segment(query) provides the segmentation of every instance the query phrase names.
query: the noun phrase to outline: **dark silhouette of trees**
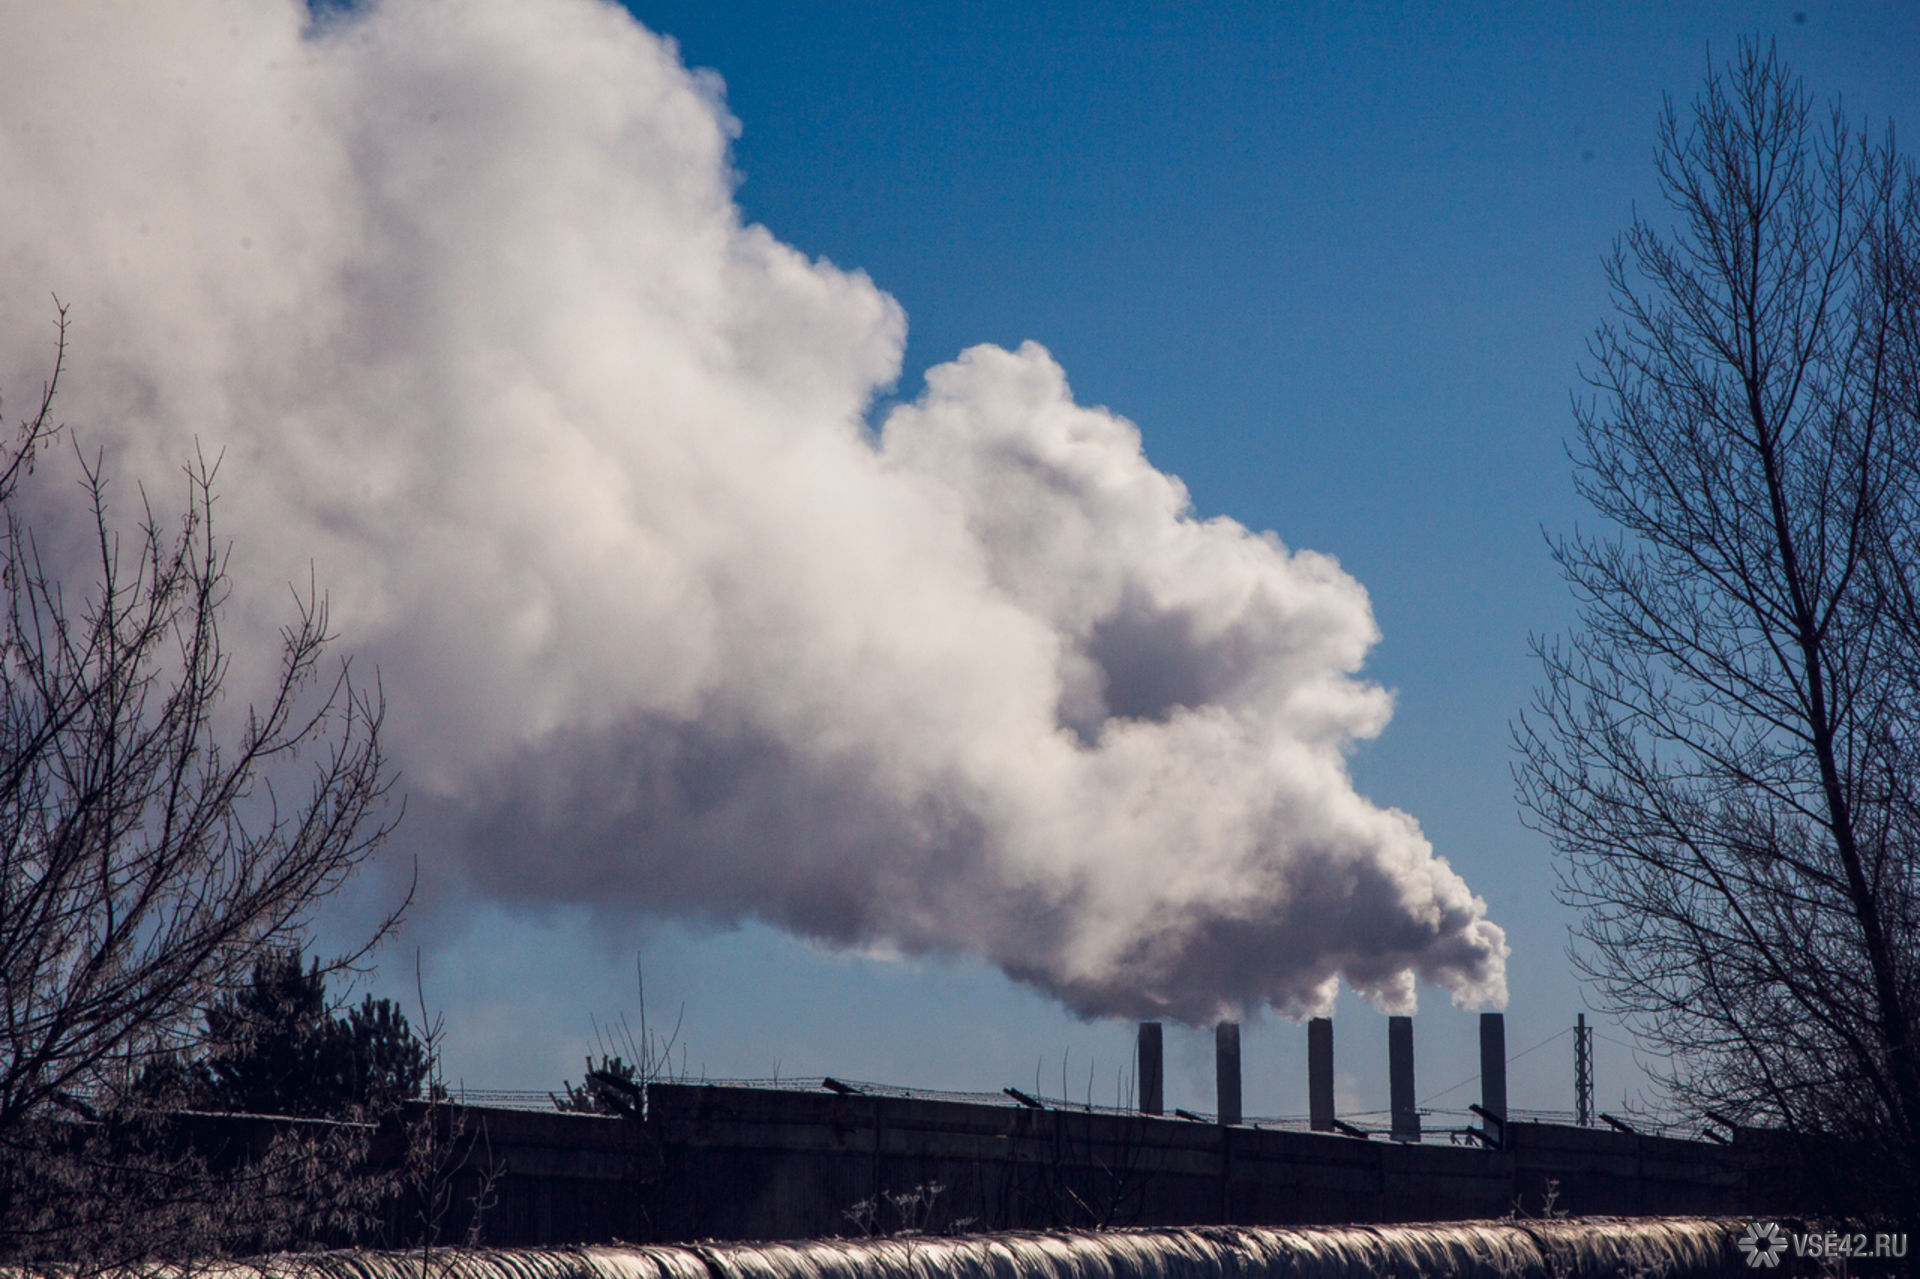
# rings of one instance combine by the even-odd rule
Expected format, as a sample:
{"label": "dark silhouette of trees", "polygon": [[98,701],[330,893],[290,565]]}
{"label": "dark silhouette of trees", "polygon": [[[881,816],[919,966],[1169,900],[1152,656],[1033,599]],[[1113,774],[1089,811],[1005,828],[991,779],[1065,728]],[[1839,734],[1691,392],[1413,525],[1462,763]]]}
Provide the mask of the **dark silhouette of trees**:
{"label": "dark silhouette of trees", "polygon": [[1920,395],[1916,394],[1920,185],[1892,141],[1851,125],[1838,106],[1823,116],[1772,50],[1748,46],[1710,76],[1688,115],[1666,106],[1656,162],[1668,208],[1659,220],[1637,217],[1606,264],[1617,314],[1590,342],[1592,399],[1578,403],[1572,452],[1579,490],[1612,531],[1557,541],[1553,552],[1580,602],[1581,629],[1568,641],[1535,644],[1546,682],[1517,728],[1519,799],[1561,855],[1563,899],[1583,910],[1575,960],[1657,1054],[1665,1085],[1681,1105],[1794,1130],[1807,1151],[1847,1149],[1856,1177],[1828,1168],[1854,1205],[1915,1216],[1920,1167],[1920,533]]}
{"label": "dark silhouette of trees", "polygon": [[564,1079],[562,1094],[550,1094],[556,1110],[565,1113],[637,1116],[644,1114],[644,1084],[638,1067],[619,1056],[602,1053],[598,1067],[588,1056],[582,1083],[577,1086]]}
{"label": "dark silhouette of trees", "polygon": [[247,987],[216,1002],[205,1014],[206,1056],[183,1061],[171,1058],[154,1064],[145,1080],[148,1091],[179,1106],[241,1114],[319,1118],[376,1118],[393,1113],[401,1102],[419,1098],[430,1068],[428,1049],[394,1002],[368,996],[357,1006],[337,1012],[328,1003],[324,974],[317,960],[305,966],[299,949],[262,955]]}
{"label": "dark silhouette of trees", "polygon": [[[372,853],[389,829],[382,816],[392,782],[379,745],[380,699],[322,663],[330,640],[325,601],[309,593],[281,632],[278,678],[250,708],[222,702],[229,661],[218,621],[229,591],[226,548],[214,536],[213,466],[199,460],[186,469],[187,510],[176,524],[160,518],[147,500],[137,532],[118,532],[102,462],[80,455],[91,569],[77,577],[51,568],[20,501],[37,458],[61,430],[50,416],[65,354],[66,315],[61,309],[56,359],[35,411],[0,451],[0,964],[0,1259],[189,1256],[246,1241],[273,1246],[310,1221],[341,1221],[365,1197],[338,1178],[352,1162],[348,1129],[316,1127],[239,1169],[214,1167],[179,1143],[164,1121],[168,1101],[139,1086],[153,1062],[193,1053],[203,1043],[210,1012],[247,991],[257,962],[296,943],[313,909]],[[371,1012],[370,1041],[392,1031]]]}

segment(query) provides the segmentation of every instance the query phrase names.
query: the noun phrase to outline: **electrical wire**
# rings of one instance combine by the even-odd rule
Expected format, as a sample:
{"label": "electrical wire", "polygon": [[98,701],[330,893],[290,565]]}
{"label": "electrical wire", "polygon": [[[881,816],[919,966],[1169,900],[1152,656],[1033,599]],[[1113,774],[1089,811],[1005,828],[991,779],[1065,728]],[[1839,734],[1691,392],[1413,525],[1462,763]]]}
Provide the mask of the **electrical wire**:
{"label": "electrical wire", "polygon": [[[1510,1065],[1542,1047],[1559,1039],[1573,1031],[1575,1027],[1567,1027],[1518,1053],[1507,1057],[1506,1062]],[[1448,1088],[1429,1095],[1418,1103],[1422,1107],[1428,1106],[1433,1102],[1475,1082],[1481,1076],[1477,1073]]]}

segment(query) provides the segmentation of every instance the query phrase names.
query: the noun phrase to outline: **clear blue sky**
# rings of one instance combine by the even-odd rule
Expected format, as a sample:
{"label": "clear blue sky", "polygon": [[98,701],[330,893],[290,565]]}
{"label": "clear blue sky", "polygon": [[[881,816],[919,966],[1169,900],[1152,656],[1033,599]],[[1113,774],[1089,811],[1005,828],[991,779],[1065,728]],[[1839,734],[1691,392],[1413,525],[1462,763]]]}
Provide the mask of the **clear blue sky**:
{"label": "clear blue sky", "polygon": [[[1848,111],[1920,129],[1920,11],[1905,3],[1306,4],[1056,5],[634,0],[633,13],[719,77],[742,131],[733,151],[744,213],[805,253],[866,272],[905,307],[909,344],[898,396],[915,398],[923,371],[976,343],[1040,340],[1065,369],[1080,403],[1105,405],[1140,425],[1149,459],[1186,482],[1197,507],[1332,555],[1368,589],[1383,635],[1366,672],[1396,693],[1394,721],[1351,759],[1361,794],[1408,811],[1489,905],[1511,940],[1509,1047],[1517,1052],[1563,1029],[1585,1005],[1564,953],[1570,915],[1554,903],[1551,853],[1518,819],[1509,776],[1509,725],[1533,687],[1527,637],[1569,626],[1571,605],[1547,558],[1543,535],[1581,520],[1562,443],[1587,335],[1608,310],[1599,262],[1612,237],[1658,196],[1650,157],[1663,93],[1688,101],[1708,64],[1746,35],[1773,40],[1818,96],[1844,95]],[[962,1089],[1042,1086],[1109,1098],[1132,1049],[1129,1025],[1081,1021],[982,964],[839,955],[757,925],[724,931],[658,922],[610,932],[561,907],[523,915],[490,906],[464,934],[432,933],[423,959],[428,996],[449,1018],[451,1072],[472,1086],[553,1087],[594,1044],[589,1019],[637,1018],[632,957],[641,950],[654,1022],[685,1010],[679,1034],[690,1068],[719,1076],[823,1075]],[[1304,1112],[1304,1030],[1269,1017],[1246,1027],[1247,1110],[1254,1115]],[[1474,1075],[1474,1020],[1428,991],[1417,1024],[1422,1100]],[[1346,1105],[1385,1106],[1385,1019],[1345,997],[1337,1021]],[[1515,1106],[1569,1109],[1572,1045],[1564,1037],[1515,1066]],[[1203,1032],[1170,1030],[1169,1105],[1211,1107],[1211,1048]],[[1641,1084],[1619,1031],[1601,1021],[1599,1102],[1610,1109]],[[412,1000],[411,952],[387,951],[376,989]],[[1457,1107],[1475,1098],[1471,1086],[1435,1099]]]}

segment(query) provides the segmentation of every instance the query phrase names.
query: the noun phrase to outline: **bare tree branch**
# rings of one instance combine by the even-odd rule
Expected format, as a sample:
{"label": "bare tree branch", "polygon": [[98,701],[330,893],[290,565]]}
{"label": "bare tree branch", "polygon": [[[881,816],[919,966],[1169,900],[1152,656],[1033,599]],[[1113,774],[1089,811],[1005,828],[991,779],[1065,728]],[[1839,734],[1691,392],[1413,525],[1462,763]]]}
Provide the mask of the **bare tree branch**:
{"label": "bare tree branch", "polygon": [[[259,957],[298,942],[314,908],[372,854],[391,828],[385,815],[393,782],[379,743],[385,704],[342,663],[330,665],[327,601],[310,587],[281,633],[278,676],[265,698],[237,717],[221,702],[231,660],[218,625],[229,591],[227,548],[214,535],[216,465],[197,457],[185,471],[189,502],[177,523],[159,516],[143,492],[137,532],[116,533],[102,459],[78,455],[93,536],[87,580],[64,580],[50,568],[17,499],[38,451],[60,430],[50,417],[65,352],[67,313],[60,308],[54,366],[37,407],[0,458],[0,583],[7,593],[0,619],[0,1163],[0,1254],[34,1251],[65,1222],[69,1244],[101,1226],[72,1219],[80,1204],[137,1217],[146,1201],[159,1221],[181,1205],[168,1183],[168,1160],[146,1149],[143,1177],[101,1163],[102,1131],[74,1129],[69,1112],[79,1105],[124,1135],[138,1127],[123,1111],[145,1065],[193,1045],[215,1000],[246,983]],[[68,1214],[26,1212],[23,1186],[48,1183],[69,1179]],[[79,1193],[88,1166],[117,1191],[108,1195]],[[271,1162],[254,1170],[262,1178],[292,1174]],[[397,925],[397,910],[372,940]]]}
{"label": "bare tree branch", "polygon": [[1920,790],[1920,403],[1914,371],[1920,367],[1920,184],[1887,137],[1875,143],[1836,110],[1816,122],[1810,98],[1772,50],[1749,45],[1710,76],[1688,114],[1666,104],[1655,162],[1672,217],[1665,226],[1637,218],[1605,263],[1618,314],[1590,343],[1592,400],[1576,401],[1573,452],[1579,491],[1613,530],[1609,537],[1568,537],[1551,548],[1581,607],[1581,630],[1567,643],[1535,641],[1546,682],[1515,729],[1521,804],[1561,855],[1562,899],[1584,909],[1575,962],[1666,1062],[1663,1082],[1680,1104],[1867,1143],[1891,1162],[1874,1173],[1879,1206],[1914,1216],[1920,1179]]}

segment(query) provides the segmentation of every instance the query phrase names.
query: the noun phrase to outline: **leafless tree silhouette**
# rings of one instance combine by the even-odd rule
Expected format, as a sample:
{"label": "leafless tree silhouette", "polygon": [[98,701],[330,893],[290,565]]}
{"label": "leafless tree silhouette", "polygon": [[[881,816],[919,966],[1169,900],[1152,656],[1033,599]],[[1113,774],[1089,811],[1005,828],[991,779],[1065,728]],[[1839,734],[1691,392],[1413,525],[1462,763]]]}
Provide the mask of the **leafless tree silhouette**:
{"label": "leafless tree silhouette", "polygon": [[1546,682],[1516,728],[1520,801],[1561,855],[1563,899],[1583,909],[1576,960],[1658,1054],[1667,1088],[1683,1105],[1873,1146],[1880,1208],[1913,1214],[1920,1180],[1920,986],[1920,457],[1914,264],[1920,251],[1920,185],[1888,133],[1874,138],[1834,108],[1823,118],[1773,50],[1749,45],[1710,75],[1688,114],[1666,105],[1656,160],[1668,216],[1636,219],[1607,262],[1617,315],[1596,334],[1572,447],[1579,490],[1612,531],[1558,540],[1553,551],[1580,604],[1580,629],[1569,641],[1535,641]]}
{"label": "leafless tree silhouette", "polygon": [[[374,851],[385,835],[391,778],[379,745],[381,699],[322,661],[331,638],[324,599],[309,592],[282,631],[278,678],[264,700],[242,711],[221,704],[230,659],[218,625],[228,593],[227,552],[214,535],[214,467],[199,459],[186,470],[187,510],[175,525],[147,504],[137,534],[116,535],[102,462],[81,457],[92,566],[82,582],[51,569],[19,500],[45,447],[61,432],[51,415],[66,348],[66,312],[60,309],[57,353],[37,407],[0,456],[0,583],[6,602],[0,620],[0,1255],[78,1257],[73,1250],[109,1237],[138,1252],[208,1240],[207,1166],[140,1117],[165,1110],[165,1099],[137,1095],[148,1064],[194,1045],[206,1032],[205,1009],[247,982],[258,957],[297,940],[313,909]],[[251,1177],[274,1177],[278,1200],[254,1185],[249,1203],[286,1202],[305,1160],[254,1162]],[[111,1212],[111,1231],[86,1215]],[[246,1183],[228,1167],[215,1180]],[[344,1156],[315,1147],[319,1163]]]}

